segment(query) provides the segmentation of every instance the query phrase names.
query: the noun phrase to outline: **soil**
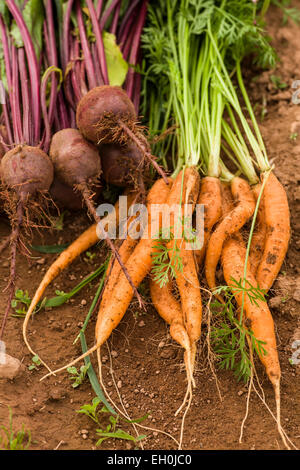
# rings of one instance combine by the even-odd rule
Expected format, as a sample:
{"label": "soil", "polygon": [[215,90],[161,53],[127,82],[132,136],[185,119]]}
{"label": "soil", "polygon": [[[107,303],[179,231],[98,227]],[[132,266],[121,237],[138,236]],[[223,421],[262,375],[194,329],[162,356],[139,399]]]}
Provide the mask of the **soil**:
{"label": "soil", "polygon": [[[289,250],[279,276],[270,293],[269,302],[276,326],[279,355],[282,371],[282,420],[285,431],[296,446],[300,448],[300,366],[291,365],[293,341],[300,340],[300,294],[299,290],[300,242],[299,222],[300,178],[300,106],[292,102],[293,82],[299,78],[300,48],[300,28],[292,22],[283,25],[281,11],[274,7],[268,12],[268,31],[280,59],[275,70],[262,72],[254,69],[245,70],[246,83],[253,100],[270,159],[275,164],[275,172],[287,190],[291,215],[292,233]],[[167,433],[179,440],[182,415],[173,416],[183,399],[186,389],[182,350],[170,339],[168,328],[151,305],[146,280],[140,289],[147,302],[147,312],[140,310],[136,302],[132,303],[120,325],[114,332],[102,352],[103,379],[109,395],[119,407],[119,393],[126,411],[131,418],[139,418],[149,413],[148,417],[142,424],[154,430],[139,429],[138,433],[148,435],[143,442],[144,449],[177,449],[177,443]],[[7,353],[20,359],[24,366],[21,374],[12,380],[0,379],[0,423],[8,426],[8,405],[13,411],[13,429],[18,430],[23,426],[31,431],[32,438],[31,449],[77,449],[134,449],[134,442],[117,439],[106,439],[100,447],[96,447],[98,426],[86,416],[76,412],[82,405],[90,403],[95,394],[87,379],[78,388],[74,388],[67,372],[39,381],[46,371],[42,366],[29,371],[32,358],[22,340],[22,320],[11,316],[8,321],[5,337]],[[231,371],[217,370],[217,376],[222,398],[221,402],[216,386],[216,381],[206,361],[206,347],[198,354],[195,389],[191,407],[186,417],[183,444],[184,449],[284,449],[274,421],[256,394],[252,392],[242,442],[239,443],[240,428],[246,409],[247,389],[243,383],[237,381]],[[63,365],[79,355],[81,351],[79,343],[72,344],[85,318],[97,285],[96,280],[62,307],[39,312],[30,322],[29,339],[32,347],[53,369]],[[47,293],[48,298],[54,295],[57,289],[68,292],[83,278],[102,263],[107,253],[107,248],[98,246],[89,251],[96,255],[92,259],[83,254],[63,275],[58,277]],[[17,287],[33,294],[43,274],[56,255],[34,253],[29,263],[20,255],[18,259],[19,277]],[[34,244],[69,243],[91,223],[84,213],[70,213],[65,217],[63,229],[52,234],[45,232],[43,241],[37,233]],[[268,404],[274,412],[273,389],[258,362],[257,371]],[[9,268],[7,249],[0,257],[0,292],[6,287]],[[88,325],[86,335],[88,346],[94,343],[95,313]],[[3,217],[0,222],[1,237],[9,234],[9,224]],[[101,413],[101,428],[108,425],[108,414]],[[130,425],[120,420],[120,428],[135,433]],[[0,298],[0,310],[4,312],[6,299],[5,292]],[[281,89],[274,84],[274,76],[280,77]],[[201,345],[205,344],[206,328],[204,324]],[[92,355],[92,362],[97,371],[96,355]],[[111,368],[107,346],[113,356]],[[293,5],[300,7],[299,1]]]}

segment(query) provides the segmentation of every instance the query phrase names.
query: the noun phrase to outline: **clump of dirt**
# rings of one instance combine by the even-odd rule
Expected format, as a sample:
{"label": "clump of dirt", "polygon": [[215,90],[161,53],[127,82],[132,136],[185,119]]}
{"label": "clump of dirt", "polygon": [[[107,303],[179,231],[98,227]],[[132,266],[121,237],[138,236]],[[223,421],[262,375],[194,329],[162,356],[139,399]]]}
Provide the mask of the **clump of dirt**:
{"label": "clump of dirt", "polygon": [[[296,445],[300,448],[299,427],[300,405],[300,366],[291,365],[291,356],[296,353],[293,342],[299,338],[300,318],[299,296],[300,244],[299,215],[300,143],[300,105],[293,103],[293,82],[300,78],[296,64],[300,64],[300,26],[290,22],[283,26],[281,11],[273,6],[268,15],[268,31],[280,60],[275,70],[262,72],[253,69],[245,70],[247,86],[256,108],[259,123],[270,159],[275,164],[275,172],[287,191],[290,207],[292,232],[289,250],[279,276],[268,296],[276,327],[279,355],[282,371],[282,418],[284,429]],[[151,427],[152,431],[138,428],[138,433],[148,435],[143,444],[145,449],[177,449],[176,442],[168,435],[157,432],[162,430],[179,439],[182,415],[174,416],[183,399],[186,387],[182,350],[170,339],[167,326],[148,302],[147,313],[140,311],[137,301],[133,301],[123,320],[102,351],[103,380],[110,396],[117,404],[121,396],[124,408],[131,418],[139,418],[148,413],[148,417],[142,424]],[[14,379],[0,381],[0,423],[8,425],[8,405],[12,408],[14,429],[20,429],[23,423],[32,433],[32,449],[95,449],[97,426],[85,416],[76,412],[84,404],[90,403],[95,395],[88,381],[73,389],[69,374],[64,373],[39,381],[46,371],[41,366],[28,370],[33,360],[23,343],[21,330],[22,320],[10,316],[5,336],[7,353],[18,357],[24,366],[23,372]],[[249,412],[244,431],[243,442],[239,444],[240,426],[245,413],[247,395],[245,385],[236,381],[231,371],[217,371],[218,381],[223,401],[220,400],[214,377],[200,350],[195,375],[196,387],[191,408],[186,417],[183,449],[279,449],[283,447],[273,419],[255,394],[251,395]],[[85,318],[95,291],[96,281],[87,286],[70,302],[59,308],[38,312],[30,322],[29,331],[31,345],[52,369],[63,365],[81,353],[80,343],[73,344]],[[47,292],[48,297],[53,296],[56,290],[70,291],[74,285],[103,262],[107,253],[107,248],[97,246],[91,250],[94,257],[81,256],[53,285]],[[18,260],[19,272],[18,287],[33,294],[44,272],[56,255],[35,253],[29,264],[20,256]],[[56,234],[45,234],[45,244],[69,243],[91,223],[86,216],[77,213],[66,218],[63,231]],[[264,390],[267,403],[274,410],[273,390],[261,366],[257,362],[257,372]],[[134,449],[135,443],[109,438],[100,447],[104,449]],[[0,258],[1,291],[6,286],[9,266],[6,250]],[[86,334],[88,345],[94,344],[95,313],[88,325]],[[1,238],[9,234],[9,226],[1,219],[0,226]],[[134,434],[132,427],[121,421],[120,427]],[[149,299],[146,280],[142,287],[144,297]],[[0,298],[0,307],[2,312],[6,300],[4,294]],[[107,425],[107,416],[100,417],[103,428]],[[205,343],[206,329],[204,325],[201,345]],[[91,359],[97,371],[96,356]],[[34,244],[41,244],[38,237]]]}

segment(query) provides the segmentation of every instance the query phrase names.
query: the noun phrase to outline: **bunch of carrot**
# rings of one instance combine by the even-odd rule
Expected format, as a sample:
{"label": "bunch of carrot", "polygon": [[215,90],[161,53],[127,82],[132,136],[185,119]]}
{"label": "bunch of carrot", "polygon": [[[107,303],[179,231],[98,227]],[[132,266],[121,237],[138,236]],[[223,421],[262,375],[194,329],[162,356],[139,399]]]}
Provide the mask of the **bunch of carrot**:
{"label": "bunch of carrot", "polygon": [[[219,262],[223,269],[223,275],[227,285],[235,297],[239,322],[244,327],[251,349],[255,349],[274,388],[276,403],[278,429],[286,446],[288,445],[280,423],[280,370],[273,319],[264,297],[277,277],[287,251],[290,234],[289,211],[287,197],[284,188],[273,173],[254,113],[242,79],[241,62],[246,54],[255,52],[257,62],[264,65],[274,65],[274,52],[265,38],[262,27],[262,12],[266,12],[266,3],[259,12],[257,6],[245,1],[238,3],[227,1],[213,2],[210,7],[185,0],[174,2],[168,1],[159,11],[154,8],[150,11],[151,20],[144,39],[147,59],[156,78],[149,77],[148,82],[158,81],[159,99],[155,99],[156,89],[151,86],[147,103],[156,111],[156,120],[151,121],[153,135],[160,129],[166,131],[171,122],[176,131],[160,146],[163,155],[172,149],[174,177],[197,167],[204,176],[201,180],[198,203],[204,205],[204,241],[201,249],[195,252],[195,258],[186,264],[182,263],[181,272],[174,275],[180,293],[181,307],[185,327],[192,343],[199,339],[200,329],[196,327],[191,330],[185,307],[185,298],[189,298],[190,304],[187,313],[193,313],[192,305],[197,305],[197,318],[201,320],[201,300],[199,296],[199,283],[190,272],[196,259],[199,273],[203,269],[206,283],[221,304],[225,303],[221,294],[224,290],[216,288],[216,272]],[[259,299],[255,303],[247,293],[250,286],[259,292]],[[251,228],[246,247],[244,240],[247,236],[245,226],[251,220]],[[188,184],[182,180],[181,190],[184,195]],[[263,348],[256,348],[251,341],[253,337]],[[242,102],[233,81],[235,75]],[[157,290],[152,290],[152,297],[155,305]]]}
{"label": "bunch of carrot", "polygon": [[[147,221],[143,228],[138,217],[131,215],[126,223],[129,229],[139,231],[139,238],[128,235],[117,251],[109,244],[115,255],[110,263],[98,313],[95,334],[95,345],[70,364],[50,373],[56,373],[69,367],[101,347],[122,319],[138,287],[146,276],[150,274],[150,290],[153,303],[160,316],[170,325],[170,334],[183,348],[188,387],[186,397],[191,401],[197,346],[201,336],[202,316],[202,291],[209,291],[223,304],[222,289],[217,287],[216,270],[221,264],[225,281],[235,298],[237,314],[253,349],[252,337],[264,347],[257,352],[275,391],[278,429],[287,447],[287,440],[280,423],[280,370],[273,319],[264,296],[274,283],[284,260],[290,236],[289,211],[286,193],[273,172],[242,77],[241,62],[245,55],[259,50],[258,59],[262,65],[272,64],[274,54],[265,37],[262,27],[262,14],[266,11],[267,1],[259,12],[256,2],[224,0],[204,3],[185,0],[155,2],[149,7],[148,23],[142,34],[146,64],[145,78],[142,84],[143,96],[142,111],[152,134],[162,134],[153,147],[159,153],[166,172],[172,167],[172,177],[167,177],[152,155],[147,140],[136,123],[139,95],[134,96],[135,84],[139,85],[141,77],[130,72],[126,77],[125,89],[110,87],[101,28],[112,13],[111,31],[116,32],[124,56],[138,61],[138,43],[129,35],[131,9],[119,20],[121,2],[113,1],[101,15],[102,2],[85,2],[96,40],[89,45],[79,2],[68,0],[61,30],[61,53],[67,99],[76,112],[77,125],[84,138],[96,146],[101,143],[134,144],[144,159],[152,163],[161,176],[146,193]],[[23,325],[24,340],[32,353],[26,333],[29,320],[46,288],[79,254],[98,241],[94,224],[66,249],[47,271],[31,303]],[[80,188],[91,214],[95,214],[89,186],[98,171],[82,180],[73,179],[71,183]],[[204,206],[203,235],[193,232],[188,236],[186,226],[199,206]],[[260,299],[253,303],[247,293],[248,285],[260,292]],[[70,24],[75,12],[79,35],[71,35]],[[138,30],[139,39],[148,2],[141,2],[142,16]],[[76,58],[81,49],[84,59],[81,63]],[[168,213],[170,218],[166,227],[164,222]],[[246,228],[249,222],[251,226],[249,237]],[[137,8],[139,2],[133,2],[132,8]],[[154,210],[157,205],[161,207],[160,213]],[[235,76],[237,87],[232,83]]]}

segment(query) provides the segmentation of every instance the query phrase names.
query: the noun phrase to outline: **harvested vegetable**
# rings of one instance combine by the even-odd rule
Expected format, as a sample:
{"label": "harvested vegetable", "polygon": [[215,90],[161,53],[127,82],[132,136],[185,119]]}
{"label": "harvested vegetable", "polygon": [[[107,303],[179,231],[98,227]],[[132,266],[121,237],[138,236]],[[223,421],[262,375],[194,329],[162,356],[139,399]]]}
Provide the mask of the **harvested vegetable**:
{"label": "harvested vegetable", "polygon": [[282,185],[275,176],[273,172],[266,176],[268,178],[263,192],[264,198],[264,213],[266,228],[265,242],[263,246],[263,253],[259,264],[257,268],[256,276],[258,284],[262,290],[268,291],[272,286],[280,270],[287,251],[290,238],[290,216],[288,202],[286,193]]}
{"label": "harvested vegetable", "polygon": [[145,166],[143,163],[143,157],[141,153],[137,148],[135,144],[129,143],[129,144],[121,146],[117,144],[102,144],[99,149],[102,164],[103,176],[106,182],[113,185],[121,187],[127,187],[129,186],[134,187],[138,186],[143,188],[143,182],[145,178]]}
{"label": "harvested vegetable", "polygon": [[223,245],[227,237],[228,237],[241,229],[253,214],[255,207],[255,201],[249,185],[244,179],[238,177],[234,177],[231,183],[231,190],[236,203],[235,207],[220,223],[212,234],[208,243],[205,262],[205,270],[207,283],[211,289],[215,289],[216,285],[215,278],[215,271],[221,255]]}
{"label": "harvested vegetable", "polygon": [[[134,292],[123,271],[120,271],[118,280],[111,292],[111,301],[103,303],[101,302],[98,314],[95,332],[96,344],[84,354],[65,366],[49,373],[55,374],[75,364],[101,347],[122,319],[133,297]],[[152,255],[155,250],[156,240],[151,238],[151,224],[157,224],[161,219],[161,214],[156,213],[151,215],[151,208],[153,204],[162,204],[167,198],[171,184],[171,180],[167,186],[163,179],[159,179],[154,183],[147,196],[148,222],[144,231],[148,236],[141,239],[126,262],[126,267],[136,287],[140,284],[152,267]]]}
{"label": "harvested vegetable", "polygon": [[[25,317],[23,325],[23,335],[24,341],[31,353],[35,355],[36,354],[32,349],[27,338],[27,329],[29,321],[44,293],[46,289],[57,276],[81,254],[99,241],[97,230],[97,224],[94,224],[84,232],[67,248],[63,251],[46,272],[32,300]],[[117,202],[115,206],[115,211],[105,217],[102,222],[104,230],[110,224],[115,222],[115,216],[118,220],[119,214],[119,202]],[[131,203],[134,199],[135,195],[131,194],[128,198]],[[48,366],[42,361],[41,362],[50,370]]]}
{"label": "harvested vegetable", "polygon": [[[282,431],[280,413],[280,381],[281,373],[277,350],[275,331],[272,316],[266,302],[256,299],[255,303],[243,292],[235,289],[231,279],[239,280],[244,278],[246,251],[245,247],[233,237],[225,243],[222,255],[222,261],[224,276],[227,283],[232,289],[239,307],[244,309],[244,323],[254,336],[256,342],[262,342],[261,350],[259,355],[260,359],[265,367],[267,374],[274,388],[277,413],[277,424],[278,430],[287,448],[289,448],[285,436]],[[257,282],[250,269],[247,269],[245,280],[246,284],[248,283],[254,287],[258,287]]]}

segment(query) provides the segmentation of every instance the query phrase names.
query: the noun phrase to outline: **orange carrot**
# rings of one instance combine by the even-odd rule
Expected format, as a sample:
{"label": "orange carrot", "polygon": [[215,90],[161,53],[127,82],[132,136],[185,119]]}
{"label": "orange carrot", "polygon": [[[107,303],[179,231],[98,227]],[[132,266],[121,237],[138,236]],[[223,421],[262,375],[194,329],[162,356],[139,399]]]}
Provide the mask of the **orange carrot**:
{"label": "orange carrot", "polygon": [[207,282],[210,289],[216,289],[215,273],[221,254],[223,245],[226,239],[231,235],[240,230],[247,221],[253,214],[255,207],[255,201],[249,185],[245,180],[239,177],[234,177],[231,182],[231,189],[236,205],[230,213],[226,215],[213,232],[208,243],[205,262],[205,273]]}
{"label": "orange carrot", "polygon": [[[98,242],[99,240],[97,233],[97,224],[94,224],[83,232],[69,247],[64,250],[48,269],[36,291],[25,317],[23,324],[23,335],[24,341],[31,353],[35,355],[35,353],[32,349],[27,339],[27,329],[28,323],[40,300],[46,289],[54,279],[82,253]],[[119,202],[117,202],[115,206],[115,213],[108,214],[102,221],[102,223],[106,222],[104,228],[110,223],[113,223],[118,216],[119,212]],[[135,198],[135,194],[130,194],[128,197],[130,205]]]}
{"label": "orange carrot", "polygon": [[[264,196],[262,193],[258,210],[256,222],[256,227],[253,233],[251,243],[249,255],[250,263],[253,274],[256,275],[257,268],[261,261],[264,249],[266,233],[265,213],[264,202]],[[255,185],[252,189],[255,198],[256,204],[262,187],[260,183]]]}
{"label": "orange carrot", "polygon": [[[151,224],[156,222],[157,217],[161,221],[161,214],[153,213],[151,208],[152,204],[164,203],[170,190],[171,184],[167,185],[162,178],[154,183],[150,190],[147,198],[148,220],[148,224],[145,230],[147,237],[141,239],[128,259],[126,263],[126,267],[136,287],[140,284],[146,275],[150,271],[152,264],[152,254],[155,249],[156,244],[156,240],[151,238]],[[118,325],[126,311],[132,299],[133,291],[122,271],[120,271],[117,283],[113,289],[112,294],[112,302],[103,306],[101,303],[98,315],[95,334],[98,347],[102,345],[108,338],[114,328]]]}
{"label": "orange carrot", "polygon": [[195,251],[198,267],[201,266],[204,258],[207,244],[210,237],[211,231],[220,218],[222,214],[222,206],[221,189],[220,180],[214,177],[206,176],[201,181],[201,185],[199,197],[197,203],[204,205],[204,236],[203,245],[201,249]]}
{"label": "orange carrot", "polygon": [[[162,204],[165,202],[171,187],[172,181],[170,178],[168,186],[162,179],[156,181],[150,190],[147,197],[148,223],[144,231],[145,236],[141,238],[134,250],[126,262],[126,267],[131,278],[137,288],[152,267],[152,255],[155,250],[157,240],[151,238],[151,224],[160,225],[162,217],[160,213],[152,212],[152,204]],[[111,292],[111,302],[101,303],[98,314],[95,331],[96,344],[84,354],[65,366],[55,371],[49,373],[52,374],[59,372],[76,363],[101,347],[122,319],[133,297],[133,290],[122,270],[120,270],[118,280]]]}
{"label": "orange carrot", "polygon": [[264,202],[265,212],[266,236],[263,255],[257,270],[256,277],[260,288],[269,291],[279,272],[285,257],[288,247],[290,236],[290,216],[288,202],[286,193],[282,185],[278,180],[272,171],[269,175],[264,188]]}
{"label": "orange carrot", "polygon": [[[186,249],[186,243],[183,238],[176,239],[172,238],[167,244],[170,261],[174,263],[174,253],[177,251],[182,263],[182,269],[178,269],[174,264],[176,274],[175,279],[180,294],[184,325],[188,333],[191,342],[192,354],[192,362],[191,367],[192,371],[196,353],[196,343],[199,339],[201,334],[202,305],[200,285],[198,277],[197,268],[193,250]],[[195,205],[198,199],[200,179],[198,171],[192,166],[181,171],[176,178],[170,191],[167,203],[170,207],[173,205],[188,204]],[[181,210],[180,214],[171,213],[170,225],[172,235],[177,232],[181,235],[182,229],[182,218],[183,214]],[[181,224],[179,231],[178,224]]]}
{"label": "orange carrot", "polygon": [[[275,332],[273,319],[266,302],[256,298],[256,305],[246,293],[236,289],[236,287],[233,283],[232,279],[239,281],[244,279],[244,266],[246,254],[246,248],[240,241],[233,237],[225,242],[222,253],[222,261],[224,277],[228,285],[232,287],[232,291],[239,307],[244,306],[243,313],[243,322],[246,328],[252,331],[256,340],[263,342],[262,346],[265,350],[265,354],[259,354],[260,359],[273,386],[275,394],[277,413],[277,421],[278,429],[286,445],[287,445],[283,434],[280,422],[280,381],[281,373],[277,349]],[[249,266],[246,272],[246,280],[253,286],[257,288],[258,284]]]}
{"label": "orange carrot", "polygon": [[222,219],[223,219],[232,211],[234,207],[234,203],[230,185],[222,181],[221,186],[221,194],[222,202],[221,200],[222,215]]}

